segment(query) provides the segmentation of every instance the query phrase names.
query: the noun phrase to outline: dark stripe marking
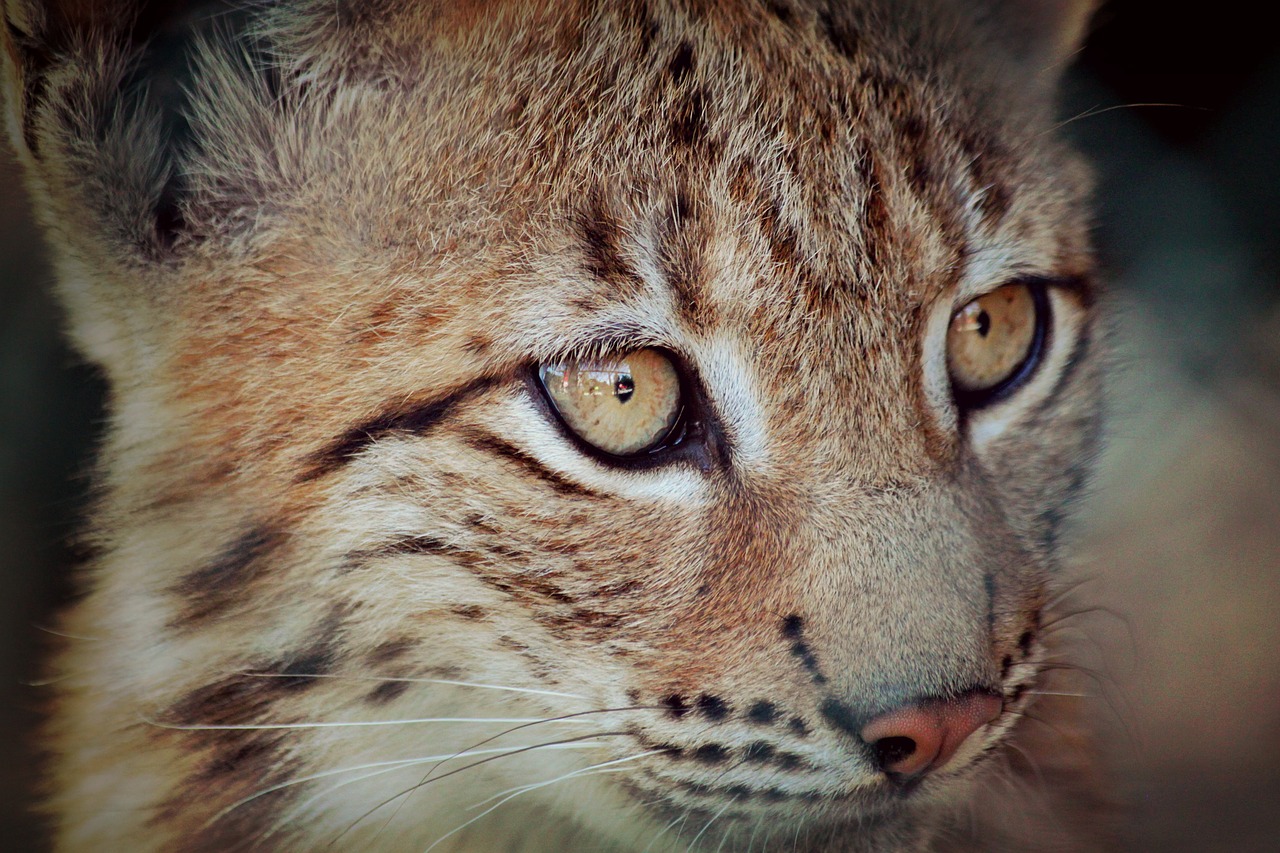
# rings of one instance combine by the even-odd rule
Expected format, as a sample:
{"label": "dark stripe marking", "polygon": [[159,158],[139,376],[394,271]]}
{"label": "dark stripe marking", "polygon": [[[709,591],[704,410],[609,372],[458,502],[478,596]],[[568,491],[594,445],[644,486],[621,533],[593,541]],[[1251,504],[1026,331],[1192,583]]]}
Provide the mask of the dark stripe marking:
{"label": "dark stripe marking", "polygon": [[856,29],[845,22],[835,20],[829,11],[819,14],[819,23],[823,34],[834,49],[846,59],[853,60],[858,57],[860,45],[860,34]]}
{"label": "dark stripe marking", "polygon": [[729,751],[725,746],[717,744],[704,744],[696,749],[692,754],[692,758],[696,761],[707,764],[719,764],[725,761],[728,757]]}
{"label": "dark stripe marking", "polygon": [[288,539],[285,533],[265,524],[252,527],[223,548],[218,555],[201,567],[185,575],[172,589],[187,599],[187,606],[179,618],[170,624],[179,628],[186,623],[204,619],[227,608],[243,596],[243,589],[263,572],[270,557],[274,555]]}
{"label": "dark stripe marking", "polygon": [[719,697],[707,694],[702,694],[698,700],[698,710],[705,717],[710,720],[716,721],[723,720],[727,715],[729,710],[727,705],[724,700]]}
{"label": "dark stripe marking", "polygon": [[705,115],[707,100],[706,93],[700,88],[693,91],[675,105],[675,110],[670,125],[670,132],[673,143],[678,147],[693,148],[703,142],[706,137]]}
{"label": "dark stripe marking", "polygon": [[366,660],[370,665],[375,667],[392,662],[403,656],[418,645],[417,639],[405,639],[386,641],[375,647],[367,656]]}
{"label": "dark stripe marking", "polygon": [[[1063,365],[1060,372],[1053,385],[1031,412],[1031,420],[1038,420],[1043,417],[1060,402],[1062,395],[1074,379],[1081,367],[1085,363],[1092,344],[1092,330],[1086,325],[1081,331]],[[1046,320],[1050,328],[1052,327],[1052,317]],[[1047,361],[1047,346],[1042,358]],[[1050,348],[1053,344],[1051,336],[1048,342]],[[1055,286],[1052,281],[1048,286]],[[1046,298],[1045,305],[1049,304]]]}
{"label": "dark stripe marking", "polygon": [[379,705],[388,703],[402,695],[409,688],[409,683],[404,681],[387,681],[379,685],[365,696],[365,701],[370,704]]}
{"label": "dark stripe marking", "polygon": [[767,10],[782,24],[789,25],[793,23],[793,12],[785,3],[778,0],[767,0],[766,5]]}
{"label": "dark stripe marking", "polygon": [[880,170],[869,142],[865,137],[860,137],[856,144],[856,166],[861,180],[863,193],[861,241],[868,266],[873,271],[881,267],[884,261],[884,245],[890,241],[890,215],[880,179]]}
{"label": "dark stripe marking", "polygon": [[401,407],[389,408],[380,414],[347,430],[324,447],[307,457],[305,470],[296,478],[296,482],[307,482],[336,471],[361,454],[365,448],[390,435],[400,433],[421,435],[439,423],[456,405],[496,384],[498,380],[490,376],[471,381],[446,395],[407,408]]}
{"label": "dark stripe marking", "polygon": [[625,259],[621,249],[621,226],[616,216],[608,209],[603,193],[598,190],[592,192],[585,209],[577,216],[577,225],[581,233],[587,271],[599,280],[622,288],[627,291],[634,291],[643,287],[643,282],[639,275]]}
{"label": "dark stripe marking", "polygon": [[668,71],[674,83],[679,86],[694,70],[696,65],[692,44],[684,40],[679,46],[668,66]]}
{"label": "dark stripe marking", "polygon": [[598,497],[599,493],[570,479],[544,466],[541,461],[521,449],[494,436],[473,436],[468,439],[468,445],[479,451],[493,454],[511,463],[544,482],[559,494],[590,497]]}
{"label": "dark stripe marking", "polygon": [[842,702],[833,698],[828,698],[823,701],[819,709],[821,715],[831,726],[854,737],[860,737],[860,732],[863,727],[863,723],[849,706]]}
{"label": "dark stripe marking", "polygon": [[694,330],[705,327],[703,283],[705,279],[705,252],[711,238],[710,232],[701,218],[701,205],[685,190],[680,188],[664,211],[660,225],[662,234],[659,246],[658,262],[664,281],[673,293],[675,303],[686,321]]}
{"label": "dark stripe marking", "polygon": [[808,645],[802,640],[803,630],[803,618],[795,613],[784,618],[782,632],[783,637],[791,642],[791,653],[798,658],[809,673],[814,684],[823,684],[827,682],[826,676],[822,673],[816,657]]}

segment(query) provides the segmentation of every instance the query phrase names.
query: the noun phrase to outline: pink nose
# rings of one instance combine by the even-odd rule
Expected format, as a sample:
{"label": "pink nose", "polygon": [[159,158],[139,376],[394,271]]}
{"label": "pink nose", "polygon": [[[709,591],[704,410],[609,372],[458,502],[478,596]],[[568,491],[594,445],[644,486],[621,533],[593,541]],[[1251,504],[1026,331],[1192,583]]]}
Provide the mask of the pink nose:
{"label": "pink nose", "polygon": [[941,768],[951,759],[964,741],[982,726],[995,720],[1001,714],[1002,702],[998,697],[977,691],[952,699],[929,700],[893,710],[871,720],[860,732],[861,738],[872,747],[882,770],[897,777],[910,778]]}

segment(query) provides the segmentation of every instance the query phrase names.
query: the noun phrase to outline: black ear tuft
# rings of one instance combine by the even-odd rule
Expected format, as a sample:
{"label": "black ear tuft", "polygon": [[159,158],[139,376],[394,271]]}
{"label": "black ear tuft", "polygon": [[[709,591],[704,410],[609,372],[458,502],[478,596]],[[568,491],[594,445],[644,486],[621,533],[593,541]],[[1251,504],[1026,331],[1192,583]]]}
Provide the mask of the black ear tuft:
{"label": "black ear tuft", "polygon": [[[254,3],[222,0],[160,0],[99,2],[87,0],[5,0],[4,19],[7,100],[14,141],[31,168],[43,178],[46,193],[57,201],[97,213],[101,233],[112,236],[154,261],[171,255],[187,231],[188,188],[184,168],[192,143],[187,107],[196,48],[202,40],[219,33],[244,32],[253,13]],[[73,195],[77,183],[84,197],[57,199],[58,194]]]}

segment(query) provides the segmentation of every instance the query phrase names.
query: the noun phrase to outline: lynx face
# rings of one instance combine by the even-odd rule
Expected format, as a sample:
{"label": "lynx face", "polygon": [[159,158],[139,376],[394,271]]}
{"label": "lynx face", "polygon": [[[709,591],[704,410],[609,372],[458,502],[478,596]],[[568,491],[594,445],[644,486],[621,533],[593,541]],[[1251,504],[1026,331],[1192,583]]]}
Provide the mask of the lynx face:
{"label": "lynx face", "polygon": [[1059,529],[1096,443],[1098,366],[1084,168],[1052,135],[1049,71],[1073,44],[1084,16],[1070,3],[411,3],[295,2],[226,12],[6,4],[11,127],[56,243],[73,338],[114,384],[87,596],[66,616],[73,642],[58,659],[50,801],[62,849],[773,849],[916,849],[993,789],[1044,663]]}

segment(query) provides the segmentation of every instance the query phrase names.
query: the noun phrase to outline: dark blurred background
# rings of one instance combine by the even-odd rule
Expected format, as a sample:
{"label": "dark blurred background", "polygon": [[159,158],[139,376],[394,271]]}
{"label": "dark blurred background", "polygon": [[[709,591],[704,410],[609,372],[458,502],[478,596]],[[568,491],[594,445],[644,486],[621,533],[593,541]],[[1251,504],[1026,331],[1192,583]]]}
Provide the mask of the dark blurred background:
{"label": "dark blurred background", "polygon": [[[1097,491],[1080,524],[1079,601],[1109,608],[1076,620],[1083,658],[1101,673],[1085,701],[1096,704],[1119,780],[1133,805],[1131,849],[1177,851],[1280,851],[1280,333],[1280,205],[1280,39],[1238,4],[1187,14],[1157,0],[1116,0],[1101,11],[1068,85],[1063,113],[1066,129],[1096,161],[1100,176],[1098,244],[1115,296],[1118,376],[1111,394],[1114,424]],[[42,700],[38,662],[57,606],[70,595],[69,572],[78,560],[73,535],[88,494],[86,474],[102,421],[103,385],[59,340],[60,316],[49,298],[51,274],[9,151],[0,145],[0,732],[0,847],[41,851],[47,844],[27,809],[35,777],[29,732]]]}

